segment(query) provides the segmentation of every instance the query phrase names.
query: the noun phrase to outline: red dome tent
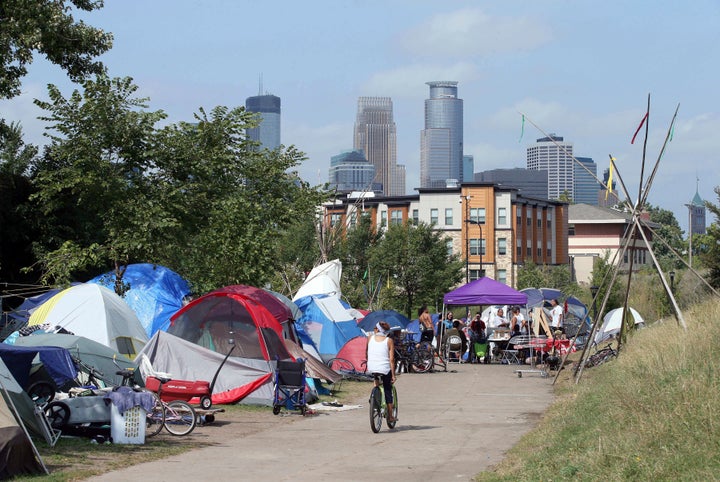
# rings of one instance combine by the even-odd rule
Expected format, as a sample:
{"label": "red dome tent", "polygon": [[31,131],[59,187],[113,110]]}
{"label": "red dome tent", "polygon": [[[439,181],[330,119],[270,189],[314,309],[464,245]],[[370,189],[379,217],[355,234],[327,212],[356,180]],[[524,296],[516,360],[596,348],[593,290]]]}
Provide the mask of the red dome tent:
{"label": "red dome tent", "polygon": [[[265,291],[242,285],[223,287],[191,302],[171,317],[171,324],[167,333],[174,336],[156,339],[155,335],[143,351],[150,359],[155,370],[171,373],[174,378],[191,380],[195,379],[206,380],[210,379],[224,357],[233,350],[226,364],[220,372],[212,395],[213,403],[234,403],[241,400],[251,403],[271,404],[274,367],[277,360],[292,359],[283,341],[283,330],[278,318],[290,319],[288,308]],[[188,351],[189,345],[173,338],[177,338],[198,346],[197,350]]]}

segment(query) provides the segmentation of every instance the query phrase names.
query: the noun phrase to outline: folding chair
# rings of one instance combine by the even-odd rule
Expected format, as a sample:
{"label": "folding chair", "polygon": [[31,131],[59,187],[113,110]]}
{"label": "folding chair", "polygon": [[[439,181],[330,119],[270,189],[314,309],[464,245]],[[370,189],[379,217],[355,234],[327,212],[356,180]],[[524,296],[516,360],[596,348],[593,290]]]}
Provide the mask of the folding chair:
{"label": "folding chair", "polygon": [[445,359],[449,362],[453,361],[459,363],[462,361],[462,339],[457,335],[452,335],[447,338],[445,349]]}
{"label": "folding chair", "polygon": [[520,362],[518,357],[519,353],[519,349],[515,349],[515,345],[519,344],[521,339],[522,335],[517,335],[519,336],[512,337],[507,343],[506,347],[500,350],[500,362],[510,364],[519,364]]}

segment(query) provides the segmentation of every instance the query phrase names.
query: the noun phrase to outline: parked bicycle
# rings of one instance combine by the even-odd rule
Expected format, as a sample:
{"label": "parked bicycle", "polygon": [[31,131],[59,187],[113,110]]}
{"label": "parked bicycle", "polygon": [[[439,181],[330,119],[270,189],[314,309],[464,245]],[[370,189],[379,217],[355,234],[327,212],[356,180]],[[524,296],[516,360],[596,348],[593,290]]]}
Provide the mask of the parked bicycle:
{"label": "parked bicycle", "polygon": [[396,426],[398,415],[398,402],[397,393],[394,383],[392,387],[393,406],[392,421],[388,419],[387,407],[384,390],[380,374],[373,374],[374,380],[374,386],[371,392],[369,400],[369,407],[370,425],[373,432],[378,434],[382,425],[382,419],[385,418],[388,428],[392,429]]}
{"label": "parked bicycle", "polygon": [[429,342],[416,342],[412,337],[413,333],[406,332],[404,337],[397,340],[395,344],[395,353],[396,373],[410,372],[423,373],[430,371],[434,367],[435,352],[434,347]]}
{"label": "parked bicycle", "polygon": [[595,353],[588,357],[583,366],[586,368],[597,366],[602,364],[618,356],[618,352],[613,348],[611,344],[608,344],[607,346],[595,352]]}
{"label": "parked bicycle", "polygon": [[153,409],[147,412],[146,423],[146,437],[151,437],[156,435],[161,431],[163,427],[171,434],[177,436],[187,435],[193,431],[197,423],[197,417],[194,408],[186,402],[181,400],[175,400],[166,402],[161,399],[163,385],[171,380],[158,377],[159,385],[157,392],[142,388],[137,387],[132,381],[135,376],[135,370],[131,369],[122,369],[117,372],[123,379],[122,386],[130,386],[137,390],[142,390],[153,395],[154,399]]}

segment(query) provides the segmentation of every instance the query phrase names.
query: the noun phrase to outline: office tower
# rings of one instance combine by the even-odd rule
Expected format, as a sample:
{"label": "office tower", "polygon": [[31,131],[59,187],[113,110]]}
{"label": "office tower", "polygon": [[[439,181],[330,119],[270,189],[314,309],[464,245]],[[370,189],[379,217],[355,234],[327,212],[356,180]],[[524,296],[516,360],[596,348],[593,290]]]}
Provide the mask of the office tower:
{"label": "office tower", "polygon": [[551,133],[548,137],[537,139],[536,144],[527,148],[527,168],[533,170],[545,170],[548,174],[548,199],[559,199],[564,193],[570,199],[574,199],[574,174],[573,145],[568,142],[564,142],[563,138]]}
{"label": "office tower", "polygon": [[356,150],[350,150],[331,157],[331,166],[329,170],[329,186],[341,192],[364,191],[381,191],[380,183],[374,183],[375,173],[375,168],[365,157],[362,151]]}
{"label": "office tower", "polygon": [[689,219],[689,227],[690,235],[699,234],[706,234],[706,207],[696,188],[696,192],[690,204],[687,203]]}
{"label": "office tower", "polygon": [[547,172],[543,170],[530,170],[522,168],[511,168],[509,169],[496,169],[479,172],[474,175],[474,182],[488,182],[505,187],[509,187],[517,189],[522,196],[527,198],[548,199],[548,179]]}
{"label": "office tower", "polygon": [[406,194],[406,169],[405,165],[400,164],[396,164],[392,178],[391,185],[391,192],[393,192],[395,196],[401,196]]}
{"label": "office tower", "polygon": [[[404,195],[404,176],[402,180],[397,177],[404,174],[404,169],[400,170],[396,167],[397,151],[397,138],[396,127],[393,117],[393,105],[390,97],[359,97],[358,102],[358,107],[354,131],[354,150],[362,150],[367,160],[375,167],[375,182],[382,184],[382,193],[389,196]],[[396,190],[402,187],[402,193]]]}
{"label": "office tower", "polygon": [[463,174],[462,179],[467,182],[472,181],[474,177],[474,156],[470,155],[463,155],[463,163],[462,170]]}
{"label": "office tower", "polygon": [[260,148],[272,150],[278,148],[281,144],[281,99],[275,95],[267,94],[262,95],[262,82],[261,80],[259,91],[257,96],[248,97],[245,104],[246,110],[250,112],[258,113],[260,117],[258,126],[254,128],[248,129],[246,133],[249,139],[259,142],[261,144]]}
{"label": "office tower", "polygon": [[603,185],[600,186],[600,190],[598,192],[598,206],[603,207],[612,207],[620,203],[619,198],[617,191],[617,184],[615,180],[612,180],[610,187],[612,192],[609,192],[604,188],[610,182],[609,175],[609,168],[603,171]]}
{"label": "office tower", "polygon": [[457,97],[457,81],[435,81],[426,83],[430,88],[430,97],[425,100],[425,128],[421,133],[421,161],[420,180],[422,188],[445,187],[449,178],[463,183],[463,100]]}
{"label": "office tower", "polygon": [[574,162],[574,193],[573,202],[594,205],[598,205],[598,193],[600,186],[596,179],[597,175],[597,165],[592,158],[580,157],[575,157],[578,162]]}

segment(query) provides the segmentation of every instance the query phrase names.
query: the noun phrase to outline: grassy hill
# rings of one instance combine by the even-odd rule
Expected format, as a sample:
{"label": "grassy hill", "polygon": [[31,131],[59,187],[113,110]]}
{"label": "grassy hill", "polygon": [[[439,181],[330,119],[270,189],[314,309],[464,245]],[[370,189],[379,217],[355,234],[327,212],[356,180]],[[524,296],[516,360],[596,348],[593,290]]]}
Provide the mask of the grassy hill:
{"label": "grassy hill", "polygon": [[[575,384],[570,367],[563,370],[556,384],[558,399],[538,426],[508,453],[506,460],[492,471],[478,474],[476,481],[521,480],[544,481],[579,480],[720,480],[720,304],[715,297],[684,312],[688,330],[684,331],[673,317],[656,322],[632,334],[616,360],[585,370],[579,384]],[[635,306],[641,313],[643,306]]]}

